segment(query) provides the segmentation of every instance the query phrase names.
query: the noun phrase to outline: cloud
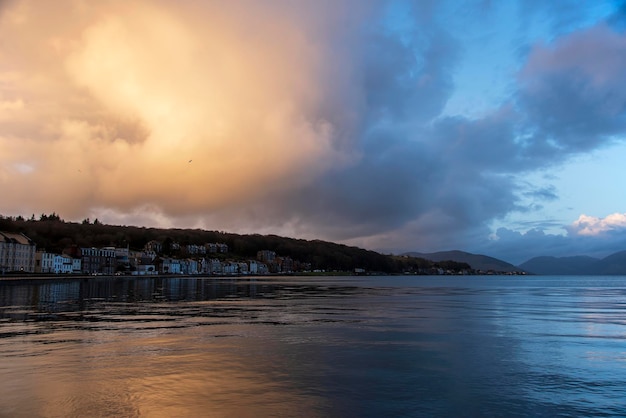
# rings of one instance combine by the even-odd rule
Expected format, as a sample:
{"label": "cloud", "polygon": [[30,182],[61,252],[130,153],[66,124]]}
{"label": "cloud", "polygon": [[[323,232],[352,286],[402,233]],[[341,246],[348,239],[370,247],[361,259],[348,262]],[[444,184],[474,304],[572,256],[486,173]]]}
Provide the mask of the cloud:
{"label": "cloud", "polygon": [[[525,232],[515,231],[504,227],[497,230],[490,241],[485,240],[475,247],[475,252],[491,255],[517,265],[537,256],[552,256],[559,257],[585,255],[602,258],[621,250],[626,246],[626,229],[623,224],[609,222],[610,226],[601,232],[592,234],[580,233],[580,218],[571,225],[564,228],[565,234],[549,234],[540,229],[531,229]],[[583,223],[587,226],[596,222],[601,224],[615,215],[609,216],[603,220],[582,215]],[[623,222],[624,214],[617,214],[617,220]]]}
{"label": "cloud", "polygon": [[[512,82],[513,95],[478,118],[441,115],[454,90],[455,72],[463,58],[463,34],[449,30],[449,12],[456,9],[445,2],[404,2],[402,19],[389,17],[398,3],[379,1],[281,1],[195,2],[141,1],[65,2],[66,7],[26,0],[8,2],[0,12],[0,195],[0,212],[26,214],[54,211],[69,219],[96,217],[107,222],[187,226],[337,240],[386,251],[485,248],[491,222],[515,211],[528,211],[558,197],[558,191],[548,184],[527,184],[520,177],[613,142],[624,132],[626,36],[602,22],[529,47]],[[491,8],[469,6],[464,7],[460,21],[491,13]],[[523,234],[523,240],[561,241],[536,233]],[[501,230],[498,245],[521,242]]]}
{"label": "cloud", "polygon": [[[433,248],[449,248],[450,244],[478,248],[487,235],[487,223],[512,212],[540,209],[542,201],[555,201],[559,194],[552,185],[534,184],[518,181],[518,175],[558,164],[573,156],[617,141],[616,135],[623,132],[623,111],[626,100],[619,74],[626,70],[626,61],[613,56],[626,56],[622,51],[626,38],[601,24],[557,39],[549,48],[540,44],[530,51],[527,61],[519,73],[520,84],[515,99],[481,118],[448,117],[439,119],[425,129],[398,133],[399,137],[413,137],[413,142],[408,141],[409,150],[404,149],[393,158],[392,174],[401,168],[411,167],[406,177],[419,181],[414,187],[394,187],[390,180],[399,177],[389,174],[386,190],[387,195],[396,191],[394,198],[385,201],[398,203],[408,211],[402,215],[397,207],[386,212],[394,211],[395,230],[374,231],[373,236],[355,241],[371,244],[388,241],[386,249],[424,245]],[[416,200],[408,204],[402,190],[411,190]],[[541,237],[563,246],[560,235],[553,240],[549,237]],[[372,205],[381,200],[372,195]],[[553,79],[561,83],[555,87]],[[593,66],[589,62],[602,63]],[[528,237],[539,238],[531,233]]]}
{"label": "cloud", "polygon": [[535,130],[532,140],[546,145],[566,154],[589,150],[611,140],[612,136],[623,133],[626,123],[624,116],[626,100],[626,87],[619,82],[626,67],[626,35],[614,31],[604,24],[599,24],[591,28],[558,39],[550,45],[539,44],[532,48],[526,64],[520,73],[521,90],[519,96],[519,104],[527,114],[528,122]]}
{"label": "cloud", "polygon": [[626,213],[615,213],[602,218],[594,217],[583,214],[575,221],[571,225],[569,229],[570,234],[574,234],[586,236],[595,236],[603,234],[609,231],[626,230]]}
{"label": "cloud", "polygon": [[[326,96],[340,95],[349,109],[352,93],[339,82],[352,76],[344,61],[326,68],[339,51],[328,47],[327,37],[351,24],[351,15],[337,7],[346,21],[334,22],[328,7],[312,12],[310,5],[287,7],[281,2],[241,2],[236,5],[154,2],[107,2],[97,3],[68,2],[68,9],[20,1],[4,15],[4,39],[8,39],[2,55],[13,55],[15,68],[2,68],[4,106],[15,113],[3,126],[1,141],[4,176],[12,179],[1,186],[11,193],[22,208],[48,206],[71,216],[98,207],[112,207],[124,212],[151,202],[173,216],[240,204],[271,191],[297,188],[323,173],[329,167],[343,165],[353,157],[341,147],[353,130],[352,114],[326,105]],[[31,161],[35,170],[27,176],[10,169],[10,161]],[[35,195],[27,192],[38,183],[42,189],[63,178],[65,187]]]}

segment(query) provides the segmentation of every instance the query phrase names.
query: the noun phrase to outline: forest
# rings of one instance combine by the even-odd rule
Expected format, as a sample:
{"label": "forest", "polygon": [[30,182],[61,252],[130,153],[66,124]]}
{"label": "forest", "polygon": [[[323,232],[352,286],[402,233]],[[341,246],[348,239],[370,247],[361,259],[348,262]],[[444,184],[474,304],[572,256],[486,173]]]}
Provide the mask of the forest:
{"label": "forest", "polygon": [[[210,231],[199,229],[166,229],[132,226],[108,225],[97,220],[85,219],[81,222],[66,222],[56,213],[27,218],[0,215],[0,231],[22,233],[35,242],[37,249],[53,253],[62,253],[64,249],[73,246],[98,248],[108,246],[127,247],[133,250],[142,250],[147,242],[154,240],[164,243],[176,242],[182,246],[191,244],[202,245],[206,243],[224,243],[228,245],[229,253],[223,256],[236,260],[254,259],[259,250],[271,250],[284,257],[290,257],[303,263],[310,263],[312,269],[347,272],[362,269],[370,273],[398,274],[405,273],[432,273],[431,269],[441,269],[456,272],[472,270],[468,264],[451,261],[441,261],[436,263],[421,258],[380,254],[378,252],[326,241],[297,239],[271,235],[247,234],[243,235],[218,231]],[[177,256],[168,245],[164,245],[164,255]]]}

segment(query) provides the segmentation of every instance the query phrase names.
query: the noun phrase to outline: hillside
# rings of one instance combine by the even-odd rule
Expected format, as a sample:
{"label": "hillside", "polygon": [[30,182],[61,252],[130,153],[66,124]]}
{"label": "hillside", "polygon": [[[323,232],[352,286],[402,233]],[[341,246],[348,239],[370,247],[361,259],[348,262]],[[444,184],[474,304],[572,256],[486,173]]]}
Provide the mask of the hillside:
{"label": "hillside", "polygon": [[404,255],[423,258],[435,262],[440,262],[446,260],[451,260],[462,263],[466,263],[470,265],[472,269],[484,271],[507,272],[521,272],[525,270],[523,269],[501,260],[484,255],[474,254],[457,250],[452,251],[448,251],[429,253],[409,252]]}
{"label": "hillside", "polygon": [[[186,256],[171,249],[171,243],[178,243],[181,247],[192,244],[201,245],[208,243],[225,243],[228,247],[228,253],[211,255],[226,260],[244,261],[255,259],[258,251],[269,250],[282,257],[289,257],[302,264],[308,264],[312,270],[340,271],[345,272],[359,269],[371,273],[386,273],[430,274],[434,263],[420,258],[384,255],[377,252],[325,241],[296,239],[270,235],[251,234],[247,235],[197,229],[165,229],[101,224],[98,220],[91,221],[87,219],[80,223],[64,221],[54,213],[50,215],[42,215],[37,221],[33,215],[30,220],[22,217],[7,217],[0,215],[0,231],[23,233],[35,242],[37,249],[59,254],[70,246],[87,247],[127,247],[132,250],[142,250],[147,242],[154,240],[164,244],[161,256]],[[467,270],[470,266],[449,261],[445,264],[446,270],[457,271]]]}
{"label": "hillside", "polygon": [[0,231],[23,233],[35,242],[38,250],[44,250],[54,253],[61,253],[64,249],[74,245],[81,247],[102,247],[106,246],[127,247],[140,251],[148,241],[155,240],[161,242],[175,242],[183,245],[192,244],[201,245],[205,243],[226,243],[229,249],[228,257],[235,259],[254,259],[258,251],[263,250],[274,251],[281,256],[287,256],[304,263],[310,263],[313,269],[349,271],[360,268],[370,271],[377,271],[389,273],[402,270],[402,266],[387,256],[376,252],[335,243],[316,240],[311,241],[268,235],[245,235],[196,229],[165,229],[128,226],[106,225],[97,221],[91,222],[87,220],[81,223],[65,222],[54,214],[49,216],[43,215],[40,220],[19,218],[0,217]]}
{"label": "hillside", "polygon": [[535,274],[546,275],[626,275],[626,251],[620,251],[601,259],[585,256],[563,257],[536,257],[527,261],[519,266],[521,268]]}

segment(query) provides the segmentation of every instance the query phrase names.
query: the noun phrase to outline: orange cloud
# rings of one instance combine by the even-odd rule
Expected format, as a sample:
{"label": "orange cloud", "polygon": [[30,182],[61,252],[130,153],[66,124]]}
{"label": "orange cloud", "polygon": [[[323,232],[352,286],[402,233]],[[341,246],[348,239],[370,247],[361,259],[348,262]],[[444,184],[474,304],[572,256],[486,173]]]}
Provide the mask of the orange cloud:
{"label": "orange cloud", "polygon": [[[36,213],[53,210],[71,219],[86,216],[99,208],[109,208],[122,214],[153,206],[167,215],[182,216],[241,205],[264,194],[301,187],[334,165],[348,163],[353,156],[341,150],[337,125],[323,114],[326,97],[337,86],[328,82],[331,77],[350,77],[350,67],[328,66],[334,57],[327,45],[328,35],[346,22],[333,20],[328,13],[303,5],[296,7],[274,3],[249,2],[188,4],[165,2],[66,2],[64,6],[30,1],[10,2],[0,16],[0,38],[8,41],[0,47],[0,124],[0,193],[11,198],[1,200],[0,213]],[[350,129],[349,124],[341,127],[342,136]]]}

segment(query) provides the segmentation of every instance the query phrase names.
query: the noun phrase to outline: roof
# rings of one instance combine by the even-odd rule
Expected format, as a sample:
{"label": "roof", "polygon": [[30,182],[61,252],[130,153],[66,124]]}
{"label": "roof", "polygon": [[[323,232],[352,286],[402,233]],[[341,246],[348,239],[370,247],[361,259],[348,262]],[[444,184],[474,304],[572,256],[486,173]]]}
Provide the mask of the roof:
{"label": "roof", "polygon": [[0,231],[0,242],[25,245],[35,245],[33,241],[24,235],[22,234],[13,233]]}

